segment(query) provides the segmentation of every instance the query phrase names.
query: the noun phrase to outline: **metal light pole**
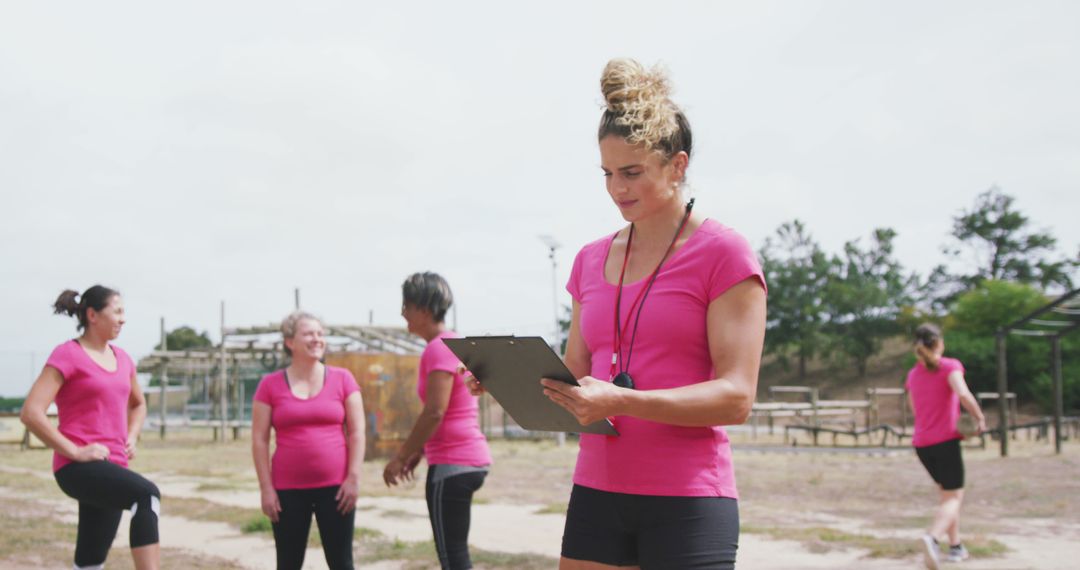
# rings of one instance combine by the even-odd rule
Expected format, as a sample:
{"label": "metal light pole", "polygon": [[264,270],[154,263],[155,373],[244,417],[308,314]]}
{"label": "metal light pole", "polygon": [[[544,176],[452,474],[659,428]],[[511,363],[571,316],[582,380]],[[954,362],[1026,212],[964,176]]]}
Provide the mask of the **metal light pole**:
{"label": "metal light pole", "polygon": [[[559,319],[558,293],[557,276],[557,263],[555,255],[556,249],[562,246],[552,236],[545,234],[539,236],[540,240],[546,245],[549,250],[549,258],[551,262],[552,270],[552,285],[554,320],[554,349],[557,353],[561,353],[561,335]],[[556,436],[557,443],[561,448],[565,443],[565,432],[558,432]]]}

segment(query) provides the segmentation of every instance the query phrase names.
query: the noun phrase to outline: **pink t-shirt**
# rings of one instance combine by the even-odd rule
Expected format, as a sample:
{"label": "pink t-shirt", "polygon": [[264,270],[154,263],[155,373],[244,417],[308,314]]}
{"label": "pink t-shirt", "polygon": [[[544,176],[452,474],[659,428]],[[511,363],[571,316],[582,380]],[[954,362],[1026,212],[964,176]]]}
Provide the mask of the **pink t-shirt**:
{"label": "pink t-shirt", "polygon": [[[76,340],[70,340],[56,347],[45,364],[58,370],[64,381],[55,398],[57,407],[60,432],[79,447],[99,442],[110,449],[109,462],[128,467],[128,459],[125,450],[128,431],[128,406],[135,366],[128,354],[115,345],[109,344],[116,358],[117,366],[115,371],[110,372],[93,360]],[[74,461],[54,452],[53,467],[54,472]]]}
{"label": "pink t-shirt", "polygon": [[959,396],[953,391],[948,382],[949,375],[954,371],[965,372],[961,361],[951,358],[941,358],[938,370],[929,370],[920,359],[909,372],[905,386],[910,393],[914,411],[914,432],[911,443],[916,447],[924,447],[964,437],[956,429],[956,423],[960,416]]}
{"label": "pink t-shirt", "polygon": [[463,375],[457,372],[461,362],[443,342],[442,338],[459,338],[453,331],[444,331],[429,342],[422,353],[419,365],[417,389],[421,401],[425,402],[429,375],[436,371],[449,372],[453,377],[453,384],[448,406],[440,424],[430,439],[425,443],[424,451],[428,465],[444,464],[472,466],[490,465],[492,461],[487,442],[478,425],[478,399],[470,394],[463,380]]}
{"label": "pink t-shirt", "polygon": [[[629,369],[637,390],[671,389],[713,379],[714,372],[708,344],[706,318],[709,303],[733,286],[751,277],[765,283],[758,260],[746,240],[738,232],[708,219],[666,261],[643,305]],[[728,436],[722,427],[682,427],[625,416],[613,418],[619,437],[583,434],[573,483],[599,490],[631,494],[671,496],[717,496],[738,498]],[[567,289],[580,306],[580,329],[591,356],[591,377],[609,381],[612,351],[616,286],[604,280],[604,266],[614,234],[586,245],[576,256]],[[631,317],[630,306],[649,279],[623,285],[620,321],[625,325]],[[627,359],[633,325],[631,320],[623,341],[623,359]]]}
{"label": "pink t-shirt", "polygon": [[300,399],[293,394],[287,382],[284,369],[263,376],[253,398],[271,407],[271,425],[275,431],[276,448],[273,455],[271,469],[272,483],[275,489],[307,489],[340,485],[347,475],[348,461],[347,443],[344,430],[346,417],[345,399],[359,390],[355,377],[346,369],[326,365],[324,383],[319,393],[307,399]]}

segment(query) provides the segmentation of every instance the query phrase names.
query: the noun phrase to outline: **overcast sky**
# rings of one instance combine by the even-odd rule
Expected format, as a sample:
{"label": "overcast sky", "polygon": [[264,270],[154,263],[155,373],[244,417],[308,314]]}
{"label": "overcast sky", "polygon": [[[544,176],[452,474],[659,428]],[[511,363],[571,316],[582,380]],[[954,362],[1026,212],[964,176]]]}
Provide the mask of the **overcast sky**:
{"label": "overcast sky", "polygon": [[336,323],[400,324],[400,282],[412,271],[435,270],[448,278],[457,296],[459,327],[466,333],[551,334],[553,317],[551,266],[539,234],[550,234],[565,246],[557,251],[559,301],[570,303],[563,286],[578,247],[621,226],[621,219],[604,191],[595,136],[602,103],[597,80],[608,58],[623,56],[665,65],[694,129],[696,149],[689,172],[698,211],[740,230],[756,247],[784,221],[800,217],[828,252],[883,225],[898,230],[897,255],[907,268],[925,272],[940,261],[952,217],[997,183],[1037,225],[1057,235],[1063,252],[1075,253],[1080,242],[1080,4],[1072,2],[620,2],[404,2],[396,3],[250,2],[8,2],[0,5],[0,189],[6,220],[0,227],[0,395],[23,395],[53,346],[74,335],[74,321],[49,314],[58,292],[101,282],[123,291],[129,321],[117,343],[139,358],[157,341],[159,317],[171,328],[186,323],[217,337],[219,302],[225,300],[229,326],[265,324],[291,311],[296,286],[305,307]]}

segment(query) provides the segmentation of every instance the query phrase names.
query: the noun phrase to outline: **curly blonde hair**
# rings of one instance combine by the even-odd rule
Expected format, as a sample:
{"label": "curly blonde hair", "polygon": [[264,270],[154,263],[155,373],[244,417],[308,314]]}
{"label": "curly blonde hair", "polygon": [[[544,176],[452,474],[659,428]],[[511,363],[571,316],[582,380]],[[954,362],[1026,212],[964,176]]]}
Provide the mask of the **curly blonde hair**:
{"label": "curly blonde hair", "polygon": [[624,138],[629,144],[642,144],[647,148],[669,158],[679,152],[691,153],[692,137],[688,121],[682,111],[670,99],[671,89],[665,71],[658,66],[647,69],[634,59],[618,58],[608,62],[603,71],[600,83],[606,106],[599,128],[598,140],[613,134]]}

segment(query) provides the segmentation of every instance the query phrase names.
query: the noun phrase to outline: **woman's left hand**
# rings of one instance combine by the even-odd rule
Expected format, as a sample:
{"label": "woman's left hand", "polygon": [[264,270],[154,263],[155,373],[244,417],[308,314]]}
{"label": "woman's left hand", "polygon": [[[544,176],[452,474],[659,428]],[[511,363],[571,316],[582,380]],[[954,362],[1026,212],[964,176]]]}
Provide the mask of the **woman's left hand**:
{"label": "woman's left hand", "polygon": [[619,415],[619,408],[626,389],[615,386],[611,383],[599,380],[590,376],[586,376],[578,379],[579,386],[574,386],[562,381],[547,378],[541,379],[541,383],[544,387],[544,393],[547,397],[573,414],[579,423],[584,426],[614,415]]}
{"label": "woman's left hand", "polygon": [[359,493],[359,476],[354,474],[349,474],[341,484],[335,498],[337,502],[337,509],[340,513],[345,514],[351,511],[355,510]]}
{"label": "woman's left hand", "polygon": [[128,459],[134,459],[136,454],[137,437],[129,436],[126,442],[125,447],[125,452]]}

